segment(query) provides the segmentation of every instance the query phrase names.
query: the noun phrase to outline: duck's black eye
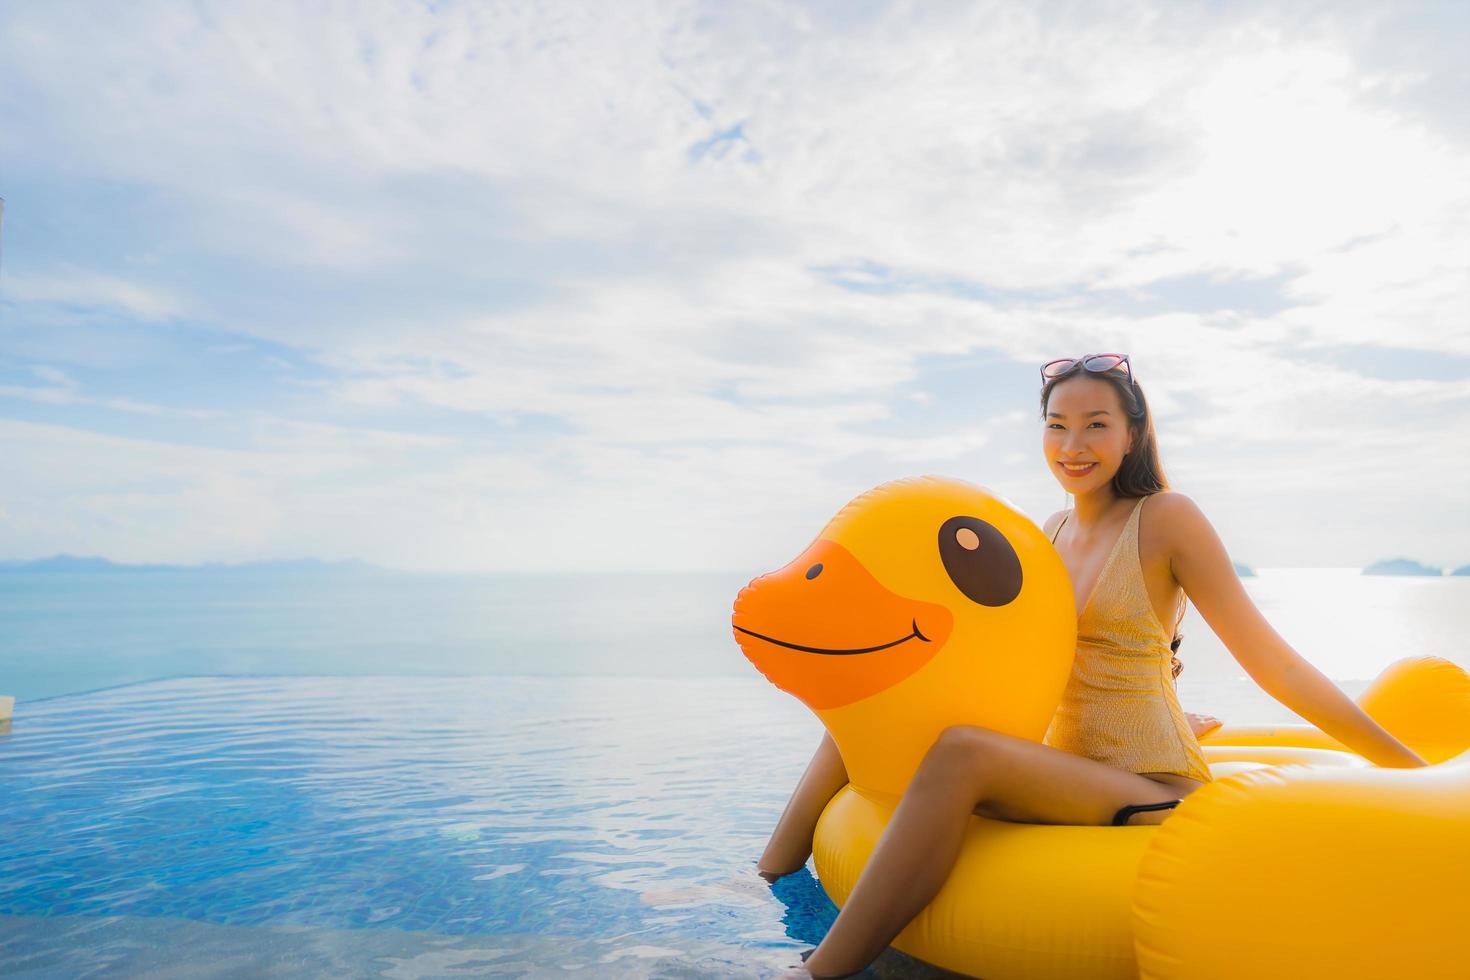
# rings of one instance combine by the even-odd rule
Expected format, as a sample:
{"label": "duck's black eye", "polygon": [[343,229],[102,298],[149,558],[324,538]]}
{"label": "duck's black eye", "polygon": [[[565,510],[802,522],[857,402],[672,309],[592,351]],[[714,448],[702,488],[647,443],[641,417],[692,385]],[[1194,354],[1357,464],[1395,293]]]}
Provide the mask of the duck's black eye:
{"label": "duck's black eye", "polygon": [[823,565],[820,563],[816,563],[809,568],[805,574],[805,579],[810,580],[815,579],[823,571]]}
{"label": "duck's black eye", "polygon": [[943,564],[950,578],[963,594],[976,603],[987,606],[1002,606],[1014,600],[1022,587],[1021,561],[1007,538],[991,524],[973,517],[957,516],[949,519],[940,527],[938,544]]}

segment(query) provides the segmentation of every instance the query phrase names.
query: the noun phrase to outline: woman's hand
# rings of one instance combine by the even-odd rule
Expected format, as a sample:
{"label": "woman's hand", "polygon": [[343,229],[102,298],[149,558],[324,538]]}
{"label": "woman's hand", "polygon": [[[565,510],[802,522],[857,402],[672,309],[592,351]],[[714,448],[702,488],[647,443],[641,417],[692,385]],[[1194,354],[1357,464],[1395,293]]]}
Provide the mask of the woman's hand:
{"label": "woman's hand", "polygon": [[1185,715],[1189,722],[1196,738],[1222,725],[1221,721],[1211,715],[1186,712]]}

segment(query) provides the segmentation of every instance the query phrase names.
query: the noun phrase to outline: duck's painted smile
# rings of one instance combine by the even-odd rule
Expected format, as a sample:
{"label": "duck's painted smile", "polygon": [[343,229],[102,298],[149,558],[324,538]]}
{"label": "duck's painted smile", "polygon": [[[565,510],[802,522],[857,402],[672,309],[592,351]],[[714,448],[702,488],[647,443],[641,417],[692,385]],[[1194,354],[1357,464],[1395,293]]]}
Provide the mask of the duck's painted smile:
{"label": "duck's painted smile", "polygon": [[[737,596],[731,623],[736,641],[753,664],[779,688],[791,692],[815,710],[841,707],[892,687],[929,662],[947,642],[954,628],[954,613],[945,605],[897,594],[880,583],[845,547],[831,540],[819,539],[787,566],[756,579]],[[909,633],[896,637],[899,623],[910,621]]]}
{"label": "duck's painted smile", "polygon": [[799,651],[827,655],[850,655],[871,653],[891,648],[915,638],[926,643],[931,642],[928,637],[924,636],[914,620],[911,626],[912,632],[907,636],[881,645],[857,649],[830,649],[796,644],[776,639],[737,625],[733,629],[753,637],[779,646]]}

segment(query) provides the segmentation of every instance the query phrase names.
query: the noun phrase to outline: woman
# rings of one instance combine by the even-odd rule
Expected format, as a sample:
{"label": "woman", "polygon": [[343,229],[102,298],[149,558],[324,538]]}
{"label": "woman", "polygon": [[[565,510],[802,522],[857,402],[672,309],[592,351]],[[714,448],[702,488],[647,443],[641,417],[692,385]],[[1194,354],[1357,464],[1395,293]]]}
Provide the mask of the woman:
{"label": "woman", "polygon": [[[1053,361],[1042,367],[1043,451],[1051,472],[1074,499],[1073,509],[1052,515],[1043,525],[1069,570],[1078,607],[1078,645],[1073,672],[1043,744],[970,725],[947,728],[927,753],[844,907],[821,944],[806,955],[806,969],[815,977],[838,977],[862,970],[937,893],[954,864],[970,814],[1019,822],[1085,825],[1161,823],[1180,800],[1211,778],[1195,735],[1164,675],[1177,641],[1178,615],[1186,595],[1250,677],[1283,705],[1381,767],[1418,767],[1427,763],[1382,728],[1274,632],[1249,599],[1218,536],[1191,498],[1166,488],[1147,403],[1125,354],[1096,354]],[[810,856],[813,830],[825,805],[848,780],[835,744],[826,735],[782,816],[757,867],[770,880],[800,868]],[[1096,675],[1109,678],[1103,687],[1087,681]]]}

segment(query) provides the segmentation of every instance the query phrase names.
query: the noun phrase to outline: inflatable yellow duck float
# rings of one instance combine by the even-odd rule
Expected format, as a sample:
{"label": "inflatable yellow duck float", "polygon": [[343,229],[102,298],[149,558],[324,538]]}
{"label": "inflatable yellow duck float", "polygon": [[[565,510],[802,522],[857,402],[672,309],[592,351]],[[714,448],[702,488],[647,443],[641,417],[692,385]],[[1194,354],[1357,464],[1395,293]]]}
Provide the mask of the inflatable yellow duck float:
{"label": "inflatable yellow duck float", "polygon": [[[1367,713],[1434,765],[1420,769],[1378,769],[1311,726],[1226,727],[1200,740],[1215,781],[1190,793],[1162,824],[1112,827],[1020,824],[972,816],[961,854],[941,891],[892,945],[933,965],[988,980],[1126,979],[1470,977],[1470,958],[1461,939],[1470,906],[1470,676],[1449,661],[1425,656],[1393,663],[1358,700]],[[843,905],[925,752],[945,727],[966,723],[1041,741],[1070,673],[1076,638],[1075,603],[1065,565],[1035,523],[1002,498],[963,481],[924,476],[887,483],[849,502],[793,562],[755,580],[737,596],[732,623],[741,651],[778,687],[806,703],[828,729],[841,753],[851,782],[831,800],[816,828],[813,852],[818,877],[835,903]]]}

